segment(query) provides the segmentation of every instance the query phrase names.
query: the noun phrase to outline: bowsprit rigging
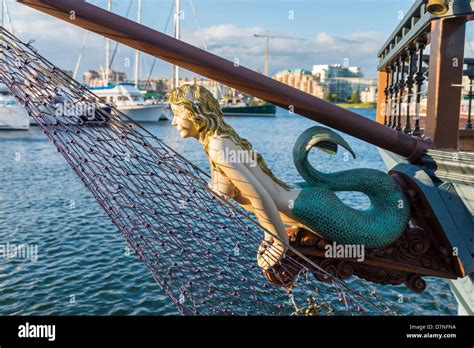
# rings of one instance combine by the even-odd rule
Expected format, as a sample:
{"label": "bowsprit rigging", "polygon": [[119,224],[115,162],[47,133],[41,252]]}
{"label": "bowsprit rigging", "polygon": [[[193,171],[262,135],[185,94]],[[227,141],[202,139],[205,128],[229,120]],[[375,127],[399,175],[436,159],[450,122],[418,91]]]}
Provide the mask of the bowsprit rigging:
{"label": "bowsprit rigging", "polygon": [[[262,238],[263,230],[249,215],[211,191],[207,186],[209,176],[147,131],[89,91],[41,56],[30,43],[23,43],[2,27],[1,32],[1,51],[0,82],[5,84],[36,121],[118,228],[131,248],[149,269],[154,278],[183,314],[268,315],[354,313],[375,314],[389,313],[390,309],[372,296],[355,291],[347,282],[335,277],[293,248],[278,264],[279,272],[265,275],[273,281],[268,281],[256,262],[255,256]],[[290,286],[284,287],[272,284],[289,284],[285,276],[293,278]]]}

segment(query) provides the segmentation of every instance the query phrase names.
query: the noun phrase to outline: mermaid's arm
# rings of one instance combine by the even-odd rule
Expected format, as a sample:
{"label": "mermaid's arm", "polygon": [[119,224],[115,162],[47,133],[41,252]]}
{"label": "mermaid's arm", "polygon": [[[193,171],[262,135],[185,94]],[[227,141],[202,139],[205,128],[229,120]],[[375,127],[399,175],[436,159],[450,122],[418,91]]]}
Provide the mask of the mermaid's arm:
{"label": "mermaid's arm", "polygon": [[219,194],[225,196],[223,197],[227,199],[234,198],[235,200],[236,192],[234,187],[228,178],[218,170],[213,167],[212,160],[211,163],[211,175],[211,179],[208,185],[213,191]]}
{"label": "mermaid's arm", "polygon": [[[265,232],[265,240],[272,244],[269,253],[265,254],[259,256],[259,266],[266,269],[274,267],[286,250],[286,246],[288,243],[288,237],[281,219],[276,205],[270,195],[250,170],[242,163],[229,163],[223,156],[219,156],[226,148],[226,151],[238,151],[239,149],[233,144],[231,140],[225,138],[212,141],[209,148],[209,155],[212,161],[223,171],[225,175],[240,192],[242,196],[248,198],[253,208],[253,211],[262,226],[271,233]],[[280,237],[274,239],[272,235]]]}
{"label": "mermaid's arm", "polygon": [[[236,202],[243,208],[248,211],[253,213],[253,207],[249,199],[243,196],[238,189],[237,191],[234,186],[230,181],[223,173],[216,169],[212,169],[211,172],[211,179],[208,185],[213,191],[221,195],[226,199],[232,199]],[[213,166],[211,161],[211,167]]]}

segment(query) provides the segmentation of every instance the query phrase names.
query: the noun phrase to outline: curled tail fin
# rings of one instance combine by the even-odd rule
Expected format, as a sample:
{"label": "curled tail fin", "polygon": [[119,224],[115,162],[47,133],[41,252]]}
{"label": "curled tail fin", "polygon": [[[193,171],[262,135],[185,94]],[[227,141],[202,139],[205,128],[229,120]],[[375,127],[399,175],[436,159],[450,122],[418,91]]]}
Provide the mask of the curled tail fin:
{"label": "curled tail fin", "polygon": [[[308,161],[308,153],[315,147],[329,154],[336,154],[339,144],[355,157],[353,150],[341,136],[329,129],[321,127],[312,127],[301,134],[296,141],[293,151],[294,164],[306,183],[299,184],[301,191],[295,201],[293,212],[300,223],[317,233],[327,240],[343,244],[361,244],[369,248],[379,248],[389,245],[399,238],[405,229],[410,218],[410,206],[402,191],[394,179],[383,171],[367,168],[359,168],[330,173],[324,173],[315,169]],[[360,192],[365,194],[370,200],[370,207],[363,210],[353,208],[345,204],[335,193],[340,191]]]}
{"label": "curled tail fin", "polygon": [[314,126],[303,132],[297,139],[293,148],[293,160],[297,170],[306,182],[311,184],[322,183],[330,184],[330,174],[326,174],[315,169],[309,162],[308,155],[312,148],[315,147],[329,154],[333,155],[337,153],[338,145],[339,145],[346,149],[355,158],[356,156],[349,144],[338,134],[327,128],[318,126]]}

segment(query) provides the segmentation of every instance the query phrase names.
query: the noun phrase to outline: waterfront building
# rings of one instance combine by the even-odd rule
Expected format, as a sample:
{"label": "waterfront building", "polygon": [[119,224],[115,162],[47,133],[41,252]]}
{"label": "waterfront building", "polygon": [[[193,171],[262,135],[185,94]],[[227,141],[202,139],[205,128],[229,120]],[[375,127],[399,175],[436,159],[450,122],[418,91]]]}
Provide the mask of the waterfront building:
{"label": "waterfront building", "polygon": [[281,82],[303,91],[312,95],[322,98],[324,97],[324,89],[321,85],[318,80],[311,72],[311,71],[299,68],[294,69],[286,69],[275,74],[274,79]]}
{"label": "waterfront building", "polygon": [[375,86],[369,86],[360,92],[360,96],[361,102],[366,103],[376,103],[378,94],[377,87]]}
{"label": "waterfront building", "polygon": [[[185,84],[193,84],[205,87],[207,89],[212,92],[217,99],[219,99],[225,96],[233,96],[238,94],[236,90],[214,81],[209,79],[195,77],[189,78],[188,77],[180,79],[179,84],[181,86]],[[171,81],[168,81],[168,87],[172,86],[171,85]]]}
{"label": "waterfront building", "polygon": [[352,77],[363,77],[362,70],[358,67],[353,66],[351,67],[344,67],[339,64],[334,64],[330,65],[326,64],[320,65],[313,65],[312,74],[319,79],[320,83],[325,84],[329,80],[333,78]]}
{"label": "waterfront building", "polygon": [[[325,84],[326,89],[329,94],[333,95],[337,95],[337,99],[341,101],[347,101],[352,97],[353,93],[358,92],[362,98],[362,94],[364,94],[364,98],[368,99],[371,98],[371,102],[375,102],[376,98],[377,80],[368,78],[358,77],[336,77],[334,78],[330,78]],[[371,87],[373,90],[370,92]]]}
{"label": "waterfront building", "polygon": [[144,90],[155,93],[164,94],[168,91],[168,81],[167,79],[159,78],[155,78],[157,79],[143,80],[138,81],[138,88],[142,90]]}
{"label": "waterfront building", "polygon": [[322,64],[318,65],[313,65],[312,74],[319,82],[324,89],[327,96],[339,101],[349,101],[354,93],[359,93],[361,102],[376,102],[377,92],[377,80],[375,79],[364,78],[362,71],[359,67],[353,66],[348,66],[346,67],[339,64]]}
{"label": "waterfront building", "polygon": [[127,77],[126,73],[113,70],[109,70],[109,74],[108,79],[106,79],[106,72],[103,68],[98,70],[90,70],[86,71],[83,75],[83,80],[85,85],[92,87],[100,87],[104,86],[106,80],[107,80],[111,83],[116,85],[123,82],[127,82]]}

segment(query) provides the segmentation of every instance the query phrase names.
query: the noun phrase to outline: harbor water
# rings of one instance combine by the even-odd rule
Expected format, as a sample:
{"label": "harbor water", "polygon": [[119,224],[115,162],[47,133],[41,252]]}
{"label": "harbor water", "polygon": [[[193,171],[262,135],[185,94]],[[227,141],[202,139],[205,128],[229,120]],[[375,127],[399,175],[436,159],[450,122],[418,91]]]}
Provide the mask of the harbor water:
{"label": "harbor water", "polygon": [[[27,131],[0,132],[0,247],[3,252],[0,256],[0,315],[169,315],[178,314],[173,304],[155,282],[143,264],[126,247],[124,239],[59,153],[37,126]],[[316,123],[280,109],[276,118],[233,117],[226,119],[240,135],[250,141],[276,175],[288,183],[302,181],[295,169],[292,160],[292,146],[298,135]],[[453,315],[457,313],[457,305],[446,281],[427,277],[427,288],[423,294],[416,294],[402,286],[374,286],[378,296],[400,315]],[[344,136],[357,154],[357,159],[350,158],[344,150],[332,157],[321,152],[312,154],[311,161],[320,170],[328,172],[358,167],[365,167],[386,170],[375,147],[351,137]],[[169,120],[144,126],[194,163],[208,170],[208,162],[201,145],[194,139],[181,139]],[[341,196],[348,205],[361,208],[366,207],[369,201],[362,194],[347,193]],[[12,258],[5,252],[21,244],[29,246],[30,254]],[[375,110],[355,110],[366,117],[375,118]]]}

